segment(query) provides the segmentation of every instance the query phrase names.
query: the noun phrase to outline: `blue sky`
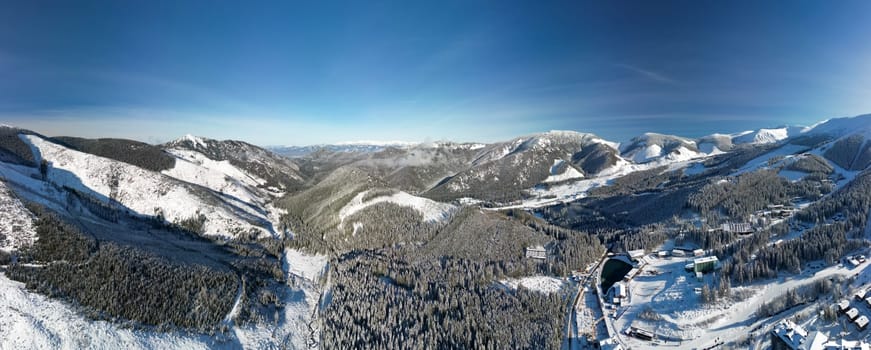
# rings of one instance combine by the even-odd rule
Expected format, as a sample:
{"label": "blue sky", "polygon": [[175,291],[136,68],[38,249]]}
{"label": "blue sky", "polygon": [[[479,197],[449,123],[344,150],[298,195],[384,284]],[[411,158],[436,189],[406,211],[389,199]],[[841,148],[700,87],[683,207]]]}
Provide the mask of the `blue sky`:
{"label": "blue sky", "polygon": [[7,1],[0,4],[0,122],[28,128],[50,135],[132,138],[150,142],[166,141],[188,133],[222,139],[240,139],[263,145],[295,145],[360,140],[423,140],[494,141],[550,129],[586,130],[620,142],[647,131],[694,136],[789,124],[811,124],[822,119],[871,113],[871,1],[722,2],[690,1],[449,2],[303,1],[260,2],[198,1]]}

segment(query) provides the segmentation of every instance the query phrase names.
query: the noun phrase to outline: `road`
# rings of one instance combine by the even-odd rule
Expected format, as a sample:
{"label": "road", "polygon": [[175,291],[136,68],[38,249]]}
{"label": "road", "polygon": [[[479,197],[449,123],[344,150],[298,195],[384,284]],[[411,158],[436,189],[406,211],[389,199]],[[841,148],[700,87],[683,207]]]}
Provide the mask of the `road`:
{"label": "road", "polygon": [[607,258],[607,252],[605,252],[596,264],[585,277],[573,285],[576,289],[573,297],[567,311],[565,334],[563,345],[563,349],[573,349],[576,341],[579,337],[580,330],[578,329],[577,320],[577,316],[578,304],[581,298],[585,286],[596,280],[592,277],[599,273],[599,268]]}

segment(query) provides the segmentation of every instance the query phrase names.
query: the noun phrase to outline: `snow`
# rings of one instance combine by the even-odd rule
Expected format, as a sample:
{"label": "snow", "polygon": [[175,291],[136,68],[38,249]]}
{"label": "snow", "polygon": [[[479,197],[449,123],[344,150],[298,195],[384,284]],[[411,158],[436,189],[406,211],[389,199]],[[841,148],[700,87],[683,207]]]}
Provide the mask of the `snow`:
{"label": "snow", "polygon": [[[265,228],[251,223],[268,223],[267,217],[248,206],[229,199],[225,205],[208,204],[202,194],[195,193],[191,187],[168,176],[121,162],[69,149],[33,135],[22,135],[22,140],[30,144],[42,158],[47,160],[51,165],[48,173],[49,181],[58,186],[66,186],[106,201],[111,198],[131,211],[144,216],[154,216],[161,212],[167,221],[173,222],[194,217],[199,214],[206,215],[205,234],[226,237],[231,237],[237,232],[245,232],[253,230],[268,234],[271,227]],[[117,186],[112,186],[113,178],[117,181]]]}
{"label": "snow", "polygon": [[790,156],[799,153],[806,152],[809,148],[805,146],[790,144],[786,144],[760,156],[748,162],[730,176],[734,176],[748,172],[756,171],[756,170],[768,168],[770,159],[779,156]]}
{"label": "snow", "polygon": [[318,254],[308,254],[295,249],[287,248],[285,251],[285,268],[288,272],[290,274],[312,281],[317,281],[327,268],[328,258],[327,256]]}
{"label": "snow", "polygon": [[697,175],[702,173],[708,169],[703,165],[705,164],[698,162],[700,163],[693,163],[685,168],[684,169],[684,174],[689,176],[693,175]]}
{"label": "snow", "polygon": [[267,195],[256,187],[267,182],[249,174],[232,165],[227,161],[215,161],[195,151],[176,149],[171,149],[166,151],[176,157],[175,167],[161,172],[166,175],[187,182],[199,185],[220,193],[227,194],[250,204],[263,204]]}
{"label": "snow", "polygon": [[86,348],[109,349],[190,349],[237,348],[241,346],[228,341],[224,342],[202,336],[177,333],[161,333],[133,330],[103,321],[92,321],[76,313],[74,309],[62,302],[29,292],[25,289],[24,284],[10,280],[5,274],[0,273],[0,321],[0,349],[24,349],[28,348],[51,349],[73,349]]}
{"label": "snow", "polygon": [[207,148],[207,146],[203,139],[195,136],[191,134],[187,134],[184,136],[184,140],[190,141],[195,147],[198,147]]}
{"label": "snow", "polygon": [[565,165],[565,169],[562,173],[558,173],[560,167],[563,167],[565,162],[561,159],[556,159],[551,167],[550,171],[550,175],[542,183],[553,183],[565,181],[567,180],[583,178],[585,176],[571,165]]}
{"label": "snow", "polygon": [[500,280],[500,283],[511,289],[515,290],[520,286],[530,290],[548,294],[558,292],[563,286],[564,282],[558,278],[547,276],[529,276],[531,277],[511,278],[503,280]]}
{"label": "snow", "polygon": [[439,221],[444,219],[457,208],[450,204],[437,202],[429,199],[411,195],[405,192],[400,191],[388,196],[383,196],[375,197],[363,203],[363,199],[369,191],[368,190],[357,194],[351,201],[340,210],[339,214],[340,222],[343,223],[346,218],[361,210],[378,203],[391,203],[411,208],[417,211],[423,216],[423,220],[429,222]]}
{"label": "snow", "polygon": [[[859,274],[864,274],[870,264],[866,263],[855,269],[834,266],[793,276],[755,283],[749,286],[731,288],[733,293],[744,294],[741,299],[728,299],[709,305],[703,304],[692,289],[702,287],[702,282],[698,282],[684,271],[685,259],[669,257],[664,259],[652,258],[650,263],[629,284],[631,299],[629,307],[617,309],[618,318],[612,321],[615,329],[622,330],[632,326],[640,327],[673,339],[665,345],[672,345],[676,339],[683,339],[680,343],[681,348],[705,348],[711,346],[716,338],[727,340],[734,340],[747,335],[754,329],[775,323],[776,319],[767,318],[759,319],[754,314],[762,304],[783,295],[789,291],[814,282],[836,276],[846,277]],[[649,307],[663,318],[660,321],[650,321],[639,318],[638,314]],[[621,340],[633,348],[647,348],[650,343],[621,335]],[[652,275],[647,271],[656,271]],[[709,275],[707,279],[714,278]]]}
{"label": "snow", "polygon": [[789,170],[785,170],[785,169],[779,171],[778,175],[787,179],[794,182],[794,181],[798,181],[802,179],[804,177],[808,175],[807,173],[799,171]]}
{"label": "snow", "polygon": [[787,127],[781,127],[783,128],[767,129],[760,129],[756,131],[749,131],[738,134],[733,138],[733,143],[738,144],[764,144],[775,143],[790,137]]}
{"label": "snow", "polygon": [[649,161],[662,155],[662,149],[659,145],[650,145],[646,147],[641,151],[637,152],[633,155],[632,160],[637,163],[643,163]]}
{"label": "snow", "polygon": [[32,215],[16,197],[3,181],[0,181],[0,249],[8,252],[30,246],[37,240],[35,229],[32,222]]}

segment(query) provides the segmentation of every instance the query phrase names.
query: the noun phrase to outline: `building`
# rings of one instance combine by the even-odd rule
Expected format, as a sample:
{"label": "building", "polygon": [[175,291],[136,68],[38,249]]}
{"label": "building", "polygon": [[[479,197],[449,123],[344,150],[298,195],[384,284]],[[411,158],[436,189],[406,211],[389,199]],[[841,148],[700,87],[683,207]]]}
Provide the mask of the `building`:
{"label": "building", "polygon": [[859,315],[859,311],[858,309],[854,307],[855,308],[851,308],[845,312],[846,316],[851,320],[855,320]]}
{"label": "building", "polygon": [[866,297],[867,290],[863,289],[859,289],[854,295],[855,299],[860,301],[865,299]]}
{"label": "building", "polygon": [[824,342],[816,347],[808,348],[811,350],[867,350],[871,349],[871,345],[862,341],[851,341],[840,339],[842,340],[829,340]]}
{"label": "building", "polygon": [[837,305],[839,313],[840,312],[845,312],[849,309],[850,305],[849,300],[848,300],[844,299],[846,300],[841,300]]}
{"label": "building", "polygon": [[640,249],[636,250],[631,250],[627,252],[628,256],[633,260],[638,260],[642,258],[645,254],[645,250],[643,249]]}
{"label": "building", "polygon": [[540,245],[536,245],[538,246],[531,247],[527,247],[526,250],[526,257],[528,258],[545,260],[547,257],[547,253],[544,247]]}
{"label": "building", "polygon": [[705,254],[704,250],[700,249],[697,249],[693,251],[693,255],[696,257],[703,257]]}
{"label": "building", "polygon": [[719,262],[717,256],[708,256],[710,257],[705,257],[694,259],[693,264],[693,270],[696,272],[706,273],[715,270],[717,267]]}
{"label": "building", "polygon": [[865,301],[865,305],[870,308],[871,308],[871,296],[867,297],[866,297],[864,301]]}
{"label": "building", "polygon": [[867,326],[869,322],[869,320],[867,316],[863,315],[859,317],[854,321],[857,327],[860,331],[864,330]]}
{"label": "building", "polygon": [[803,328],[788,320],[784,320],[777,324],[771,332],[771,338],[772,350],[796,350],[806,343],[808,336],[808,332]]}
{"label": "building", "polygon": [[679,249],[674,249],[673,251],[672,249],[671,255],[677,257],[683,257],[686,255],[684,251]]}
{"label": "building", "polygon": [[628,335],[632,336],[639,339],[649,341],[653,340],[655,338],[655,334],[650,331],[643,329],[635,327],[630,327],[627,331]]}
{"label": "building", "polygon": [[722,231],[741,234],[748,234],[754,232],[750,224],[751,223],[725,223],[721,225]]}
{"label": "building", "polygon": [[[772,350],[871,350],[871,345],[862,341],[831,340],[827,334],[820,332],[815,332],[809,333],[802,327],[788,320],[784,320],[777,324],[771,332],[771,336]],[[860,320],[867,325],[868,319],[864,315],[856,320],[858,327]]]}

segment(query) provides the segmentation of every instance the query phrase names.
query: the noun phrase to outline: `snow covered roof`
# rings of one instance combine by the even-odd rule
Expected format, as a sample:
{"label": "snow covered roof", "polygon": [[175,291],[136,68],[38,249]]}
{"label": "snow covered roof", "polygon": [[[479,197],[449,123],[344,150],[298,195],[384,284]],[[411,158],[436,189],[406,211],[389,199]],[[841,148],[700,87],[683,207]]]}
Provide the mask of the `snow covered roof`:
{"label": "snow covered roof", "polygon": [[856,318],[859,314],[859,310],[855,307],[850,309],[846,312],[846,314],[851,320]]}
{"label": "snow covered roof", "polygon": [[808,333],[804,328],[788,320],[784,320],[776,325],[772,332],[774,334],[782,341],[792,349],[797,349],[807,340]]}
{"label": "snow covered roof", "polygon": [[703,257],[695,259],[694,260],[694,264],[698,265],[699,264],[707,263],[712,262],[717,262],[718,260],[719,259],[715,256],[709,256],[707,257]]}
{"label": "snow covered roof", "polygon": [[856,325],[860,327],[864,327],[868,325],[869,319],[866,317],[868,316],[863,315],[855,320]]}
{"label": "snow covered roof", "polygon": [[839,309],[839,310],[843,311],[849,307],[849,301],[847,300],[842,300],[837,304]]}

